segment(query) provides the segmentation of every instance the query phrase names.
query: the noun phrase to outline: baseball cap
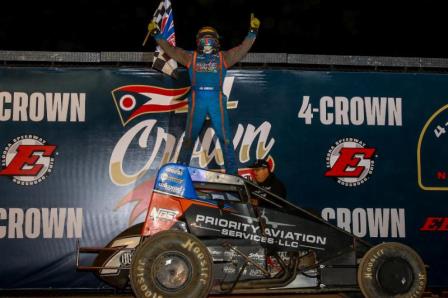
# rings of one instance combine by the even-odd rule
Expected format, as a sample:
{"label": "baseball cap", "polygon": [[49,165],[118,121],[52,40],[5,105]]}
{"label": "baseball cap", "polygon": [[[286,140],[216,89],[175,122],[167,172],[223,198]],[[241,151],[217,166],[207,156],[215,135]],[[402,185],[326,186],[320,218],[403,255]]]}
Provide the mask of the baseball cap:
{"label": "baseball cap", "polygon": [[260,159],[256,160],[252,165],[251,168],[266,168],[270,169],[268,168],[270,167],[267,161],[262,159]]}

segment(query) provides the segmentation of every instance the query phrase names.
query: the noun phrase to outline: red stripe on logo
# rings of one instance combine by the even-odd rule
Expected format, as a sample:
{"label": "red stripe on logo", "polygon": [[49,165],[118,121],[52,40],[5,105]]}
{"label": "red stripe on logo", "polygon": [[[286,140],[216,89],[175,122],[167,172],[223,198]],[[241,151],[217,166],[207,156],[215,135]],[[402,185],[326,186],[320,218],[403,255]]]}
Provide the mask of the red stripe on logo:
{"label": "red stripe on logo", "polygon": [[186,87],[177,89],[170,89],[160,88],[152,86],[136,85],[132,85],[128,86],[124,86],[116,90],[117,91],[129,92],[142,93],[153,93],[168,96],[180,96],[185,94],[189,91],[190,87]]}
{"label": "red stripe on logo", "polygon": [[135,110],[130,116],[128,121],[142,114],[156,112],[162,112],[173,111],[177,109],[187,105],[187,101],[186,101],[171,105],[154,105],[150,104],[144,105]]}

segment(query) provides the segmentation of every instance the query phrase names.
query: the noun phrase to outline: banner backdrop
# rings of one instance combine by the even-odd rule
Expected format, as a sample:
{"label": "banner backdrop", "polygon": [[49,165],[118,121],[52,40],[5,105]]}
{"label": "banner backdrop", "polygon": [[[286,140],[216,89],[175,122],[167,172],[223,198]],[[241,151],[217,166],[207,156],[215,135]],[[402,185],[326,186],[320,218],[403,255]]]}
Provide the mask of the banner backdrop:
{"label": "banner backdrop", "polygon": [[[78,239],[83,246],[103,246],[124,229],[143,220],[157,169],[164,163],[176,161],[183,137],[189,83],[185,71],[177,81],[148,69],[104,68],[44,68],[0,67],[0,149],[2,153],[0,177],[0,250],[2,257],[0,288],[105,288],[90,272],[75,272],[75,246]],[[412,246],[429,266],[429,285],[448,287],[448,260],[445,256],[448,246],[448,158],[445,151],[448,147],[448,78],[447,74],[339,72],[262,69],[264,70],[230,70],[223,90],[228,96],[228,109],[234,135],[233,144],[242,173],[256,158],[270,158],[275,165],[274,172],[287,185],[287,199],[318,214],[333,223],[371,242],[398,241]],[[216,144],[213,130],[205,126],[192,158],[192,165],[220,169],[222,162],[220,146]]]}

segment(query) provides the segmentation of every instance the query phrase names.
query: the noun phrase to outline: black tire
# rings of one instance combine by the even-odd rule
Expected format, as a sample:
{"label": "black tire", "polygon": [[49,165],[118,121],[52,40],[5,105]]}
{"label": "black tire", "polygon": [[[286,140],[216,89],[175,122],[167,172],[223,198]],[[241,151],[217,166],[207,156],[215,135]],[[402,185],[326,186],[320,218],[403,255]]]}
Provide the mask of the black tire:
{"label": "black tire", "polygon": [[425,266],[419,255],[411,248],[403,244],[402,243],[382,243],[371,248],[363,257],[358,268],[358,284],[363,294],[368,298],[395,297],[421,297],[426,287],[427,277]]}
{"label": "black tire", "polygon": [[138,247],[133,257],[130,274],[131,285],[135,295],[138,297],[174,297],[179,298],[194,297],[196,298],[207,297],[212,284],[212,259],[206,246],[198,239],[192,235],[184,232],[171,230],[158,233],[150,238]]}

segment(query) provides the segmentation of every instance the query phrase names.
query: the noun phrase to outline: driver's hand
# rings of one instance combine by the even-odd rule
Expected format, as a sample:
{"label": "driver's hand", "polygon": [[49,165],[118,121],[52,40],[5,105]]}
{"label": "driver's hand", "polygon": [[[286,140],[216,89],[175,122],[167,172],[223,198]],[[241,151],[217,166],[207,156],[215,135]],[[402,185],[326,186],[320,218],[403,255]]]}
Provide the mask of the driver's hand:
{"label": "driver's hand", "polygon": [[260,26],[260,20],[254,16],[254,13],[251,13],[250,28],[250,29],[254,30],[258,30],[258,29]]}
{"label": "driver's hand", "polygon": [[154,20],[152,20],[148,25],[148,30],[151,36],[152,36],[156,35],[159,31],[159,30],[158,26]]}

